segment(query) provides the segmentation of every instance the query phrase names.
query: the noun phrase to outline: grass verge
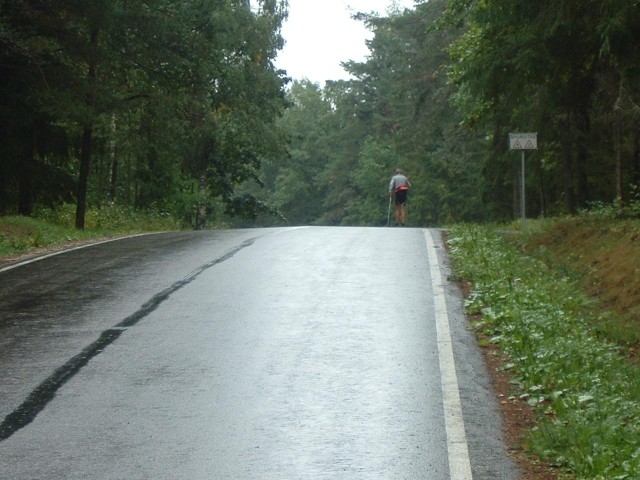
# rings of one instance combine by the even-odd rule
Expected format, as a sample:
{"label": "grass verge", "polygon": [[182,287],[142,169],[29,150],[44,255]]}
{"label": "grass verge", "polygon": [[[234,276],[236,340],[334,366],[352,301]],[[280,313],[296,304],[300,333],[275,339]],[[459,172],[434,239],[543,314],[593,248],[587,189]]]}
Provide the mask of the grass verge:
{"label": "grass verge", "polygon": [[543,261],[525,255],[512,243],[489,228],[474,226],[459,226],[452,229],[448,241],[457,276],[472,284],[472,291],[466,302],[468,312],[477,318],[474,327],[484,332],[509,359],[505,367],[512,375],[514,397],[522,399],[536,409],[539,421],[528,437],[526,448],[577,478],[594,479],[623,479],[640,478],[640,371],[620,352],[619,345],[603,338],[591,324],[595,301],[581,290],[574,277],[549,268]]}
{"label": "grass verge", "polygon": [[593,214],[580,216],[542,222],[545,228],[540,228],[519,237],[518,243],[526,253],[541,259],[547,264],[576,280],[577,284],[598,302],[601,307],[592,320],[594,327],[610,340],[627,348],[631,354],[637,354],[640,346],[640,330],[637,323],[640,318],[640,220],[612,220]]}
{"label": "grass verge", "polygon": [[152,231],[179,230],[179,223],[167,216],[153,213],[146,213],[123,207],[112,205],[98,209],[91,209],[86,216],[86,228],[82,230],[74,229],[75,207],[71,206],[65,206],[55,210],[42,210],[32,217],[24,217],[16,216],[0,217],[0,256],[5,257],[29,252],[37,249],[92,239]]}

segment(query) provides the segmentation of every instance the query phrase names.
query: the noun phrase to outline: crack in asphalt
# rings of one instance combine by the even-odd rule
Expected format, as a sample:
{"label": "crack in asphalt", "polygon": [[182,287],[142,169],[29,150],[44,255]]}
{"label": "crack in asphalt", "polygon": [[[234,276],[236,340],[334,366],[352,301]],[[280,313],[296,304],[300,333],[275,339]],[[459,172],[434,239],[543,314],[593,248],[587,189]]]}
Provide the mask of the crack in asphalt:
{"label": "crack in asphalt", "polygon": [[89,345],[59,368],[30,393],[26,400],[11,413],[7,415],[0,425],[0,442],[4,441],[33,421],[49,402],[54,399],[58,390],[72,378],[92,359],[117,340],[124,331],[135,325],[154,311],[174,293],[190,283],[207,270],[230,259],[240,251],[254,244],[257,237],[245,241],[222,256],[200,266],[185,277],[164,290],[155,295],[141,306],[138,310],[113,327],[103,331],[98,339]]}

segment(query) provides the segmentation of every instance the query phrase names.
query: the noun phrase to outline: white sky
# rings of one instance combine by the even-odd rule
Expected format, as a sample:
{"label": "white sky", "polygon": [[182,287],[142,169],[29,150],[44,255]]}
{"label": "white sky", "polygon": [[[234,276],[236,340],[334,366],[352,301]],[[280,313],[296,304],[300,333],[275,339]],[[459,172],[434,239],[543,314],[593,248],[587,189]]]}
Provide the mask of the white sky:
{"label": "white sky", "polygon": [[276,60],[276,66],[287,71],[288,76],[298,80],[305,78],[322,85],[327,80],[348,79],[348,74],[342,69],[340,62],[349,60],[364,61],[369,52],[364,41],[372,36],[363,23],[351,19],[351,14],[360,11],[368,13],[374,11],[382,15],[386,14],[388,8],[394,3],[401,8],[413,8],[414,4],[412,0],[289,0],[289,16],[283,27],[282,33],[286,43]]}

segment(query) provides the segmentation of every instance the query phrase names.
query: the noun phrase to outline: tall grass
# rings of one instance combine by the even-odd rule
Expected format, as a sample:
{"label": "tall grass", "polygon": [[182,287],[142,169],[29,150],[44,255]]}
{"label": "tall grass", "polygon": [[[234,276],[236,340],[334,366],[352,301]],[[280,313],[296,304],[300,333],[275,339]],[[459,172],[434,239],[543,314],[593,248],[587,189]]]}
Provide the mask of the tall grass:
{"label": "tall grass", "polygon": [[[110,203],[97,208],[92,208],[87,211],[85,217],[85,230],[100,233],[132,233],[148,231],[175,230],[180,228],[179,222],[169,214],[160,212],[139,210],[126,206]],[[47,222],[72,229],[75,224],[75,205],[68,204],[54,209],[42,209],[35,212],[34,217]]]}
{"label": "tall grass", "polygon": [[126,207],[111,205],[97,209],[90,209],[85,216],[86,228],[82,230],[74,229],[75,217],[75,207],[71,205],[66,205],[54,210],[42,209],[36,212],[33,217],[0,217],[0,256],[4,256],[31,251],[38,248],[95,238],[151,231],[178,230],[180,226],[178,222],[170,216],[151,212],[142,212]]}
{"label": "tall grass", "polygon": [[468,311],[480,316],[475,328],[482,329],[510,359],[505,368],[513,373],[515,394],[536,408],[539,415],[539,423],[529,436],[528,447],[543,458],[569,471],[577,478],[592,479],[640,479],[640,371],[631,365],[614,344],[600,339],[587,320],[592,313],[593,301],[579,290],[571,277],[553,272],[542,262],[523,255],[507,241],[486,227],[459,226],[453,229],[448,240],[457,275],[472,283],[473,290],[466,303]]}

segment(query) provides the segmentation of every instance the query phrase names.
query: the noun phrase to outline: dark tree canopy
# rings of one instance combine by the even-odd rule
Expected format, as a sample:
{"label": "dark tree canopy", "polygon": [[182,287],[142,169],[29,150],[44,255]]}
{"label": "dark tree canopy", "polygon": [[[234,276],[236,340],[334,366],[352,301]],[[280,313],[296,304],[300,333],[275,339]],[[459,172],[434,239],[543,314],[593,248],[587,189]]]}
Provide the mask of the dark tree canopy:
{"label": "dark tree canopy", "polygon": [[230,208],[237,203],[234,189],[246,180],[257,176],[261,159],[284,151],[273,123],[284,107],[285,72],[278,72],[272,63],[281,44],[280,27],[286,15],[286,2],[263,0],[253,7],[247,0],[211,0],[179,2],[164,0],[140,1],[38,1],[4,0],[0,12],[0,110],[2,171],[0,210],[28,215],[34,204],[76,200],[78,208],[76,226],[83,228],[85,205],[117,200],[143,208],[177,209],[189,217],[202,210],[202,202],[220,202]]}

